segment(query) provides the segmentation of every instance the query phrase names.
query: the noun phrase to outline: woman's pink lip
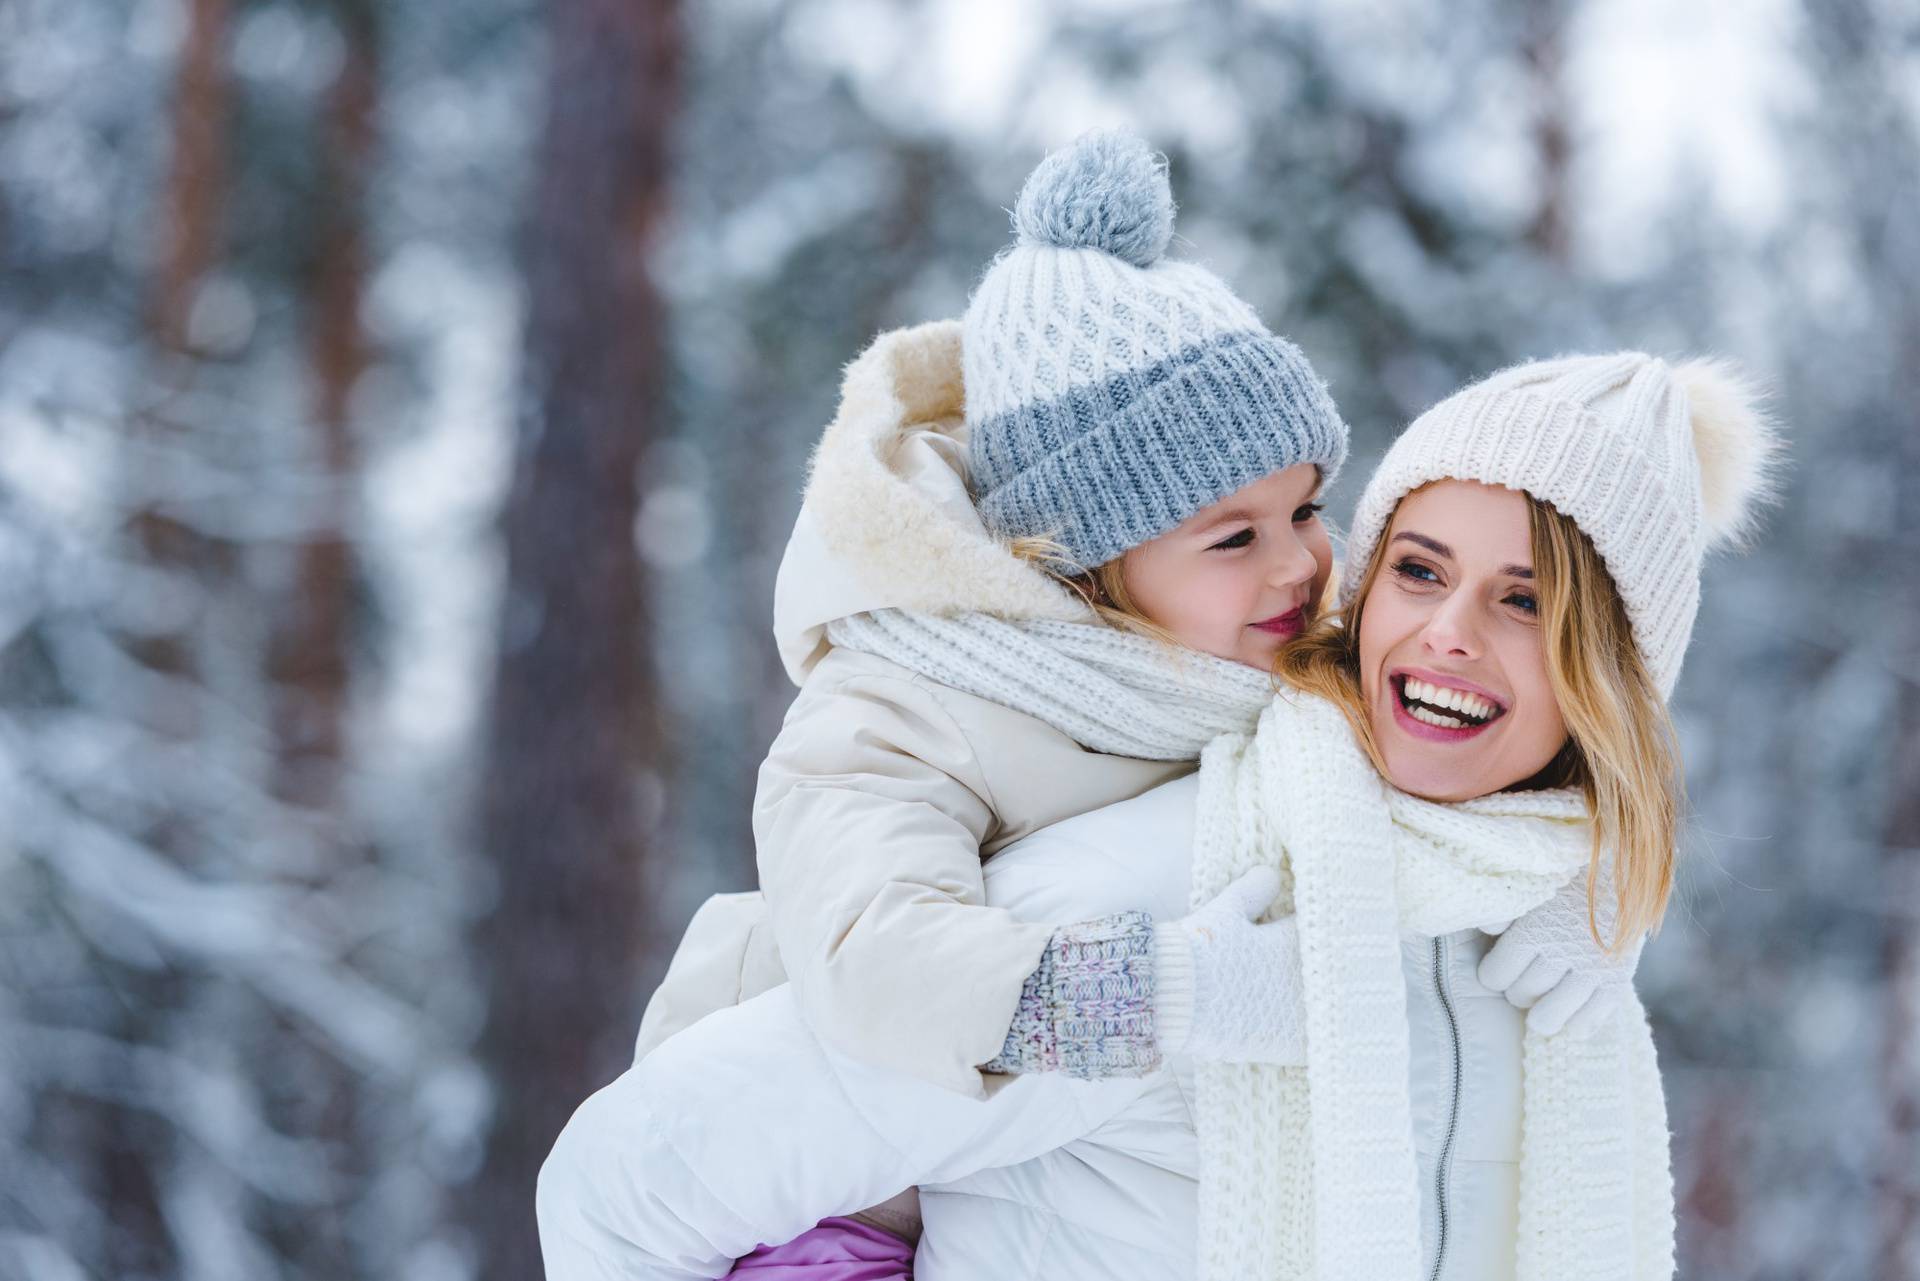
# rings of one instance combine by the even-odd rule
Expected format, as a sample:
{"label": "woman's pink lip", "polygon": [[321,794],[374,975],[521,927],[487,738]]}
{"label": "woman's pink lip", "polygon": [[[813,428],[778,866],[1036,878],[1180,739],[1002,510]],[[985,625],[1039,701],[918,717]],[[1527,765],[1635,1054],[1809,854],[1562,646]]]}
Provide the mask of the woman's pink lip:
{"label": "woman's pink lip", "polygon": [[1258,629],[1289,637],[1297,634],[1304,629],[1304,607],[1298,607],[1286,613],[1252,624]]}

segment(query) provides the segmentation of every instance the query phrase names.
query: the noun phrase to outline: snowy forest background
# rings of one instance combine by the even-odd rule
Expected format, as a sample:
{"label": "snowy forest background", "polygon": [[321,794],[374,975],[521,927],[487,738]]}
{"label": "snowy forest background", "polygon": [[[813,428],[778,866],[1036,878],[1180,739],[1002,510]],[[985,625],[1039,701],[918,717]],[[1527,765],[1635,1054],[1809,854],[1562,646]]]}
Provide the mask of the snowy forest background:
{"label": "snowy forest background", "polygon": [[1129,123],[1170,154],[1185,252],[1213,264],[1327,374],[1357,436],[1337,514],[1397,428],[1457,384],[1514,358],[1617,346],[1736,355],[1771,381],[1794,444],[1790,491],[1753,554],[1715,564],[1678,704],[1696,811],[1676,909],[1642,965],[1674,1118],[1684,1277],[1920,1279],[1920,10],[1891,0],[1273,0],[1259,4],[1133,0],[0,0],[0,1278],[501,1279],[539,1276],[531,1197],[537,1164],[576,1103],[624,1067],[641,1006],[697,902],[753,882],[748,810],[754,771],[790,696],[768,637],[772,575],[841,367],[881,328],[958,314],[1031,164],[1090,125]]}

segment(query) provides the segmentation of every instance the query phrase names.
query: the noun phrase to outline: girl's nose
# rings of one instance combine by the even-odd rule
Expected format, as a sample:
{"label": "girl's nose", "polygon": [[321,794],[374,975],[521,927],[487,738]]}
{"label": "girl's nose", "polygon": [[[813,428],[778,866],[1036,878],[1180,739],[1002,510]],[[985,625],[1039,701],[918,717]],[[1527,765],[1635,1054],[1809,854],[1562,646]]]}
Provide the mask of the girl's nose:
{"label": "girl's nose", "polygon": [[1268,565],[1268,583],[1277,588],[1288,588],[1310,582],[1315,576],[1317,565],[1310,549],[1304,541],[1290,532],[1273,540],[1274,553]]}

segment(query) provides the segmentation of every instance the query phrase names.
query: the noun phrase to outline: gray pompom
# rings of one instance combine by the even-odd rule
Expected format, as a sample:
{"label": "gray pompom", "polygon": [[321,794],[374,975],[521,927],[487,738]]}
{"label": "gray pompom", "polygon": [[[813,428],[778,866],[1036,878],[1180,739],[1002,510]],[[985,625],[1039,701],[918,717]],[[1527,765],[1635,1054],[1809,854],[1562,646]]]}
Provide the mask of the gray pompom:
{"label": "gray pompom", "polygon": [[1015,206],[1014,225],[1021,243],[1036,246],[1100,248],[1138,267],[1148,267],[1163,256],[1172,237],[1174,206],[1164,158],[1156,155],[1140,137],[1127,132],[1096,132],[1046,157],[1030,175]]}

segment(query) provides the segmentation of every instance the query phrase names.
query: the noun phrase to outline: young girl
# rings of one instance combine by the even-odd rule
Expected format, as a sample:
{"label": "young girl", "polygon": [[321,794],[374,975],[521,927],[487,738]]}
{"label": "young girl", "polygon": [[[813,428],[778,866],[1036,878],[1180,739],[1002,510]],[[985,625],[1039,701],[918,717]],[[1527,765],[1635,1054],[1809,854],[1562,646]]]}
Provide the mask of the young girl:
{"label": "young girl", "polygon": [[[982,906],[980,862],[1022,835],[1189,772],[1210,737],[1249,724],[1270,693],[1269,667],[1281,644],[1309,622],[1325,589],[1332,559],[1316,496],[1344,459],[1346,427],[1306,359],[1202,267],[1165,260],[1174,211],[1163,166],[1137,137],[1093,134],[1040,164],[1016,202],[1017,241],[988,270],[960,325],[932,324],[883,336],[847,371],[840,414],[822,438],[776,588],[775,637],[800,691],[760,772],[753,821],[763,897],[728,896],[702,909],[642,1027],[640,1054],[699,1016],[789,978],[820,1035],[840,1052],[979,1097],[987,1069],[1143,1072],[1158,1061],[1170,1019],[1204,1043],[1258,1057],[1263,1047],[1221,1021],[1258,984],[1190,973],[1150,985],[1152,935],[1050,930]],[[1041,1036],[1008,1034],[1023,990],[1036,975],[1069,1008],[1095,983],[1097,999]],[[1220,1000],[1192,1010],[1195,976]]]}
{"label": "young girl", "polygon": [[[1014,217],[1021,239],[989,269],[961,326],[926,326],[881,338],[848,372],[841,413],[822,441],[776,593],[776,634],[801,691],[762,769],[754,816],[764,901],[728,895],[697,917],[641,1032],[641,1055],[692,1020],[789,977],[806,1020],[835,1052],[980,1098],[997,1074],[1054,1071],[1087,1078],[1142,1075],[1175,1051],[1223,1061],[1298,1061],[1299,1023],[1286,982],[1295,945],[1287,924],[1251,925],[1258,904],[1231,893],[1162,928],[1139,916],[1042,925],[985,904],[980,863],[1023,835],[1187,773],[1210,738],[1249,727],[1271,695],[1270,668],[1282,643],[1309,623],[1329,575],[1330,553],[1315,497],[1344,457],[1345,427],[1306,361],[1203,268],[1164,260],[1173,214],[1164,170],[1137,138],[1095,135],[1042,163],[1023,190]],[[910,1237],[911,1204],[891,1204],[868,1218]]]}
{"label": "young girl", "polygon": [[[1233,883],[1295,915],[1306,1046],[1298,1065],[1175,1062],[1171,1072],[1087,1082],[1033,1073],[978,1103],[826,1052],[783,988],[693,1028],[582,1107],[543,1173],[542,1225],[552,1276],[716,1276],[753,1240],[784,1236],[904,1181],[924,1184],[927,1229],[915,1264],[923,1281],[990,1275],[1116,1277],[1670,1278],[1673,1208],[1664,1107],[1647,1019],[1627,988],[1583,1032],[1546,1035],[1476,978],[1498,961],[1475,922],[1521,914],[1538,965],[1596,926],[1621,944],[1658,922],[1669,887],[1681,777],[1665,709],[1692,623],[1704,550],[1738,531],[1765,475],[1770,440],[1744,392],[1709,366],[1679,369],[1629,353],[1520,367],[1448,400],[1410,427],[1371,483],[1357,514],[1343,623],[1317,629],[1281,657],[1292,692],[1271,703],[1253,734],[1228,735],[1208,748],[1199,773],[1038,833],[987,864],[988,902],[1043,922],[1102,912],[1170,919]],[[1611,865],[1619,887],[1570,924],[1532,915]]]}

